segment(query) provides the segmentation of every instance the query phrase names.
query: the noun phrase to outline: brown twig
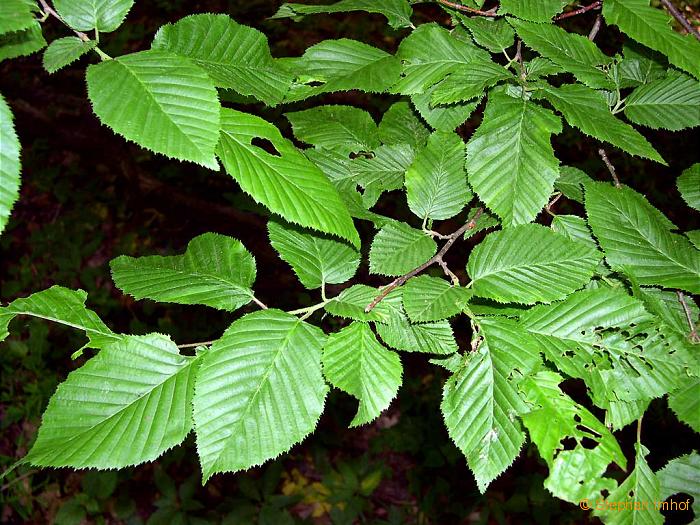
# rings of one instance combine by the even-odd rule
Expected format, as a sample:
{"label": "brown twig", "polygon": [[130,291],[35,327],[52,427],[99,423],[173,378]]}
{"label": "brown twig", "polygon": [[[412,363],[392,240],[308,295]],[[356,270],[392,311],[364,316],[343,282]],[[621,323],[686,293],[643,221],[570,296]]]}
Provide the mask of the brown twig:
{"label": "brown twig", "polygon": [[602,7],[602,0],[598,0],[588,5],[559,15],[554,18],[555,22],[556,21],[569,18],[575,16],[580,15],[592,10],[599,9]]}
{"label": "brown twig", "polygon": [[676,291],[678,299],[683,309],[690,329],[689,338],[694,342],[700,342],[700,337],[698,334],[697,328],[692,318],[692,314],[686,302],[684,294],[682,291]]}
{"label": "brown twig", "polygon": [[[440,265],[444,270],[446,266],[443,260],[443,256],[447,253],[457,239],[467,231],[475,228],[477,221],[483,213],[483,208],[479,208],[472,219],[450,235],[447,241],[436,255],[424,263],[407,273],[399,277],[384,287],[379,295],[372,300],[365,309],[365,312],[369,312],[375,307],[390,293],[395,289],[403,284],[411,278],[436,263]],[[456,276],[450,271],[451,276],[456,280]]]}
{"label": "brown twig", "polygon": [[673,3],[669,0],[660,0],[662,5],[666,8],[669,12],[680,24],[688,33],[693,35],[697,40],[700,40],[700,33],[689,21]]}
{"label": "brown twig", "polygon": [[596,17],[595,21],[589,33],[588,38],[592,42],[596,37],[601,27],[602,23],[602,17],[599,13]]}
{"label": "brown twig", "polygon": [[459,11],[465,12],[476,15],[488,17],[495,17],[497,8],[493,8],[489,10],[485,11],[469,7],[462,4],[453,2],[448,0],[436,0],[441,4]]}
{"label": "brown twig", "polygon": [[621,184],[618,178],[614,167],[608,158],[606,153],[604,149],[600,148],[598,152],[601,158],[605,164],[611,175],[613,179],[616,188],[620,188]]}
{"label": "brown twig", "polygon": [[91,40],[88,35],[80,31],[78,31],[70,27],[54,9],[44,0],[38,0],[41,6],[44,13],[52,16],[71,29],[82,41],[87,42]]}

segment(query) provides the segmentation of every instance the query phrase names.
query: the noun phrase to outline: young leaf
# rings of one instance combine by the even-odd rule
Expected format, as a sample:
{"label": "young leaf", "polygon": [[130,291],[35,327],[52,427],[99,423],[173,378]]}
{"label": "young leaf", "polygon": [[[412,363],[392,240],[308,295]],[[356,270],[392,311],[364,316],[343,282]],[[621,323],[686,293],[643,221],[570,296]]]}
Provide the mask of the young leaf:
{"label": "young leaf", "polygon": [[220,107],[216,89],[201,69],[186,59],[163,51],[144,51],[101,62],[90,66],[87,71],[88,94],[95,113],[103,123],[122,136],[158,153],[180,160],[188,160],[212,169],[219,169],[213,152],[219,139]]}
{"label": "young leaf", "polygon": [[33,4],[25,0],[4,0],[0,5],[0,35],[7,33],[21,31],[27,29],[35,24],[36,20],[32,12]]}
{"label": "young leaf", "polygon": [[609,0],[603,4],[603,16],[608,24],[616,25],[625,33],[633,39],[650,48],[666,55],[671,63],[700,79],[700,62],[694,58],[700,54],[700,42],[696,41],[692,35],[682,36],[674,31],[670,24],[670,18],[663,10],[650,7],[649,0]]}
{"label": "young leaf", "polygon": [[399,60],[384,51],[358,41],[347,39],[325,40],[307,49],[302,57],[288,62],[291,70],[297,72],[297,76],[314,83],[313,87],[304,83],[297,86],[287,95],[287,101],[296,101],[320,94],[342,91],[358,90],[375,93],[384,92],[398,80],[401,72],[401,64]]}
{"label": "young leaf", "polygon": [[500,354],[484,342],[476,355],[470,356],[463,367],[447,381],[444,387],[441,408],[450,437],[466,457],[470,468],[475,476],[479,490],[483,494],[490,483],[509,467],[517,456],[525,440],[525,436],[517,416],[527,410],[514,385],[507,379],[512,369],[504,363]]}
{"label": "young leaf", "polygon": [[677,187],[682,197],[688,205],[697,210],[700,211],[700,163],[697,163],[685,170],[676,182]]}
{"label": "young leaf", "polygon": [[660,512],[656,504],[660,499],[660,484],[658,479],[646,462],[645,457],[650,452],[640,443],[636,444],[635,466],[628,478],[609,494],[607,499],[612,502],[623,502],[630,501],[631,494],[634,502],[639,504],[641,508],[605,508],[601,510],[595,510],[594,514],[602,519],[606,525],[626,525],[630,524],[649,525],[660,525],[664,523],[664,517]]}
{"label": "young leaf", "polygon": [[[501,0],[500,5],[499,14],[510,14],[523,19],[535,22],[550,22],[555,15],[561,12],[563,8],[569,1],[561,0]],[[540,24],[543,27],[547,24]]]}
{"label": "young leaf", "polygon": [[40,24],[36,21],[28,28],[23,30],[0,34],[0,62],[7,59],[30,55],[44,48],[47,44],[43,36]]}
{"label": "young leaf", "polygon": [[494,299],[500,302],[510,302],[532,304],[539,301],[546,302],[560,299],[586,284],[590,279],[600,259],[595,250],[586,244],[570,240],[541,225],[528,224],[489,234],[472,252],[469,258],[467,269],[472,279],[472,290],[476,296]]}
{"label": "young leaf", "polygon": [[276,105],[282,101],[293,80],[292,75],[284,70],[272,57],[265,35],[257,30],[237,23],[227,15],[199,14],[186,17],[173,24],[168,24],[160,28],[152,44],[152,49],[170,52],[177,55],[189,58],[207,72],[217,87],[231,89],[243,95],[253,96],[269,105]]}
{"label": "young leaf", "polygon": [[295,273],[303,285],[309,289],[319,288],[327,284],[340,284],[352,278],[357,270],[360,262],[360,255],[357,250],[340,241],[304,230],[297,227],[274,220],[269,220],[268,225],[270,243],[284,261],[291,265]]}
{"label": "young leaf", "polygon": [[0,342],[8,336],[8,324],[16,315],[26,315],[52,321],[84,331],[89,340],[85,347],[100,349],[105,347],[111,343],[121,340],[123,336],[118,335],[111,331],[93,311],[86,308],[85,303],[88,294],[82,290],[71,290],[57,285],[24,298],[18,298],[7,306],[0,308]]}
{"label": "young leaf", "polygon": [[[635,296],[642,300],[646,309],[651,313],[659,318],[663,323],[682,337],[686,337],[690,330],[685,309],[679,300],[678,295],[674,292],[651,287],[639,287],[634,290]],[[691,319],[696,324],[700,324],[700,310],[696,304],[692,297],[685,297],[684,301]]]}
{"label": "young leaf", "polygon": [[460,286],[452,285],[444,279],[424,275],[411,278],[403,288],[403,302],[405,310],[411,322],[439,321],[457,315],[462,311],[472,295],[471,291]]}
{"label": "young leaf", "polygon": [[[277,128],[259,117],[225,108],[222,112],[222,131],[217,153],[227,171],[240,185],[243,190],[272,211],[290,222],[319,231],[336,235],[351,242],[354,246],[359,247],[359,237],[349,214],[337,191],[323,173],[282,136]],[[274,152],[270,152],[257,145],[258,141],[270,143]]]}
{"label": "young leaf", "polygon": [[58,13],[65,22],[74,29],[81,31],[90,31],[94,29],[104,33],[112,32],[120,26],[134,3],[134,0],[54,0],[54,5]]}
{"label": "young leaf", "polygon": [[93,49],[97,44],[94,40],[84,41],[77,37],[70,36],[57,39],[52,42],[45,51],[43,57],[43,66],[48,73],[53,73],[72,63]]}
{"label": "young leaf", "polygon": [[533,442],[537,445],[540,455],[551,468],[554,460],[563,448],[562,440],[568,437],[574,438],[580,446],[583,439],[593,440],[599,453],[603,454],[608,463],[613,461],[624,469],[626,465],[626,460],[614,436],[594,415],[563,392],[558,385],[564,380],[559,374],[549,371],[540,371],[535,375],[524,379],[518,384],[528,403],[533,406],[530,411],[521,416]]}
{"label": "young leaf", "polygon": [[445,29],[433,23],[421,25],[402,41],[396,56],[403,64],[402,78],[393,88],[395,92],[408,95],[422,93],[428,88],[441,80],[447,75],[465,67],[471,67],[475,61],[490,60],[488,53],[468,42],[457,38]]}
{"label": "young leaf", "polygon": [[363,322],[374,321],[387,324],[391,319],[399,314],[401,307],[401,292],[397,290],[392,292],[387,296],[369,312],[365,312],[365,309],[381,291],[375,288],[366,285],[356,284],[344,290],[337,296],[329,301],[325,306],[326,311],[332,315]]}
{"label": "young leaf", "polygon": [[493,53],[501,53],[506,49],[512,46],[514,42],[514,32],[511,26],[503,18],[499,19],[492,19],[484,17],[471,17],[460,14],[456,14],[459,21],[469,30],[476,43],[487,49]]}
{"label": "young leaf", "polygon": [[32,464],[42,466],[85,468],[121,468],[153,460],[169,449],[181,443],[192,428],[192,400],[194,392],[194,377],[200,362],[200,358],[180,355],[177,346],[167,337],[157,333],[144,336],[126,336],[120,341],[107,346],[80,368],[70,374],[53,395],[43,416],[37,439],[27,457]]}
{"label": "young leaf", "polygon": [[650,159],[665,164],[664,160],[642,135],[629,125],[616,118],[611,112],[606,100],[600,93],[579,84],[571,84],[556,88],[548,87],[545,91],[545,96],[550,102],[565,118],[570,125],[579,129],[585,134],[618,147],[627,153]]}
{"label": "young leaf", "polygon": [[421,231],[413,228],[404,223],[398,222],[393,222],[385,225],[376,235],[371,247],[369,257],[371,273],[392,276],[397,276],[408,272],[430,259],[437,252],[437,245],[433,239]]}
{"label": "young leaf", "polygon": [[659,500],[664,500],[675,494],[681,493],[689,495],[693,497],[693,509],[696,520],[700,517],[700,454],[695,451],[689,454],[676,458],[668,462],[663,468],[656,472],[656,476],[659,481],[660,489],[660,493]]}
{"label": "young leaf", "polygon": [[[403,188],[405,174],[414,161],[415,153],[412,147],[406,144],[398,144],[394,145],[384,145],[374,149],[374,154],[371,158],[359,157],[351,162],[349,166],[353,180],[367,191],[376,193],[377,197],[384,191],[389,191]],[[365,203],[370,207],[375,203]]]}
{"label": "young leaf", "polygon": [[251,287],[255,279],[256,271],[254,258],[238,240],[214,233],[206,233],[191,240],[184,254],[164,257],[160,256],[133,257],[121,256],[111,261],[110,265],[113,279],[117,287],[138,300],[146,298],[157,301],[184,304],[202,304],[215,308],[232,311],[250,302],[254,296]]}
{"label": "young leaf", "polygon": [[281,6],[276,14],[271,17],[272,19],[281,18],[292,18],[299,19],[306,15],[325,13],[338,13],[354,11],[365,11],[369,13],[379,13],[386,17],[390,26],[395,29],[413,26],[410,20],[413,12],[408,0],[383,0],[379,3],[375,0],[341,0],[333,4],[327,5],[309,5],[293,3],[285,3]]}
{"label": "young leaf", "polygon": [[399,309],[391,310],[391,314],[386,323],[375,323],[376,330],[384,343],[394,349],[409,352],[431,353],[441,355],[448,355],[458,351],[458,347],[450,324],[447,320],[412,324],[400,304]]}
{"label": "young leaf", "polygon": [[685,423],[696,432],[700,434],[700,397],[697,392],[700,390],[700,378],[696,377],[688,376],[681,379],[681,387],[668,395],[668,404],[670,408],[681,422]]}
{"label": "young leaf", "polygon": [[552,192],[554,182],[557,178],[559,161],[555,158],[550,136],[561,132],[561,121],[552,112],[524,99],[517,99],[500,92],[492,92],[481,124],[468,143],[466,167],[471,186],[487,206],[501,217],[504,226],[513,226],[532,221],[546,204]]}
{"label": "young leaf", "polygon": [[325,336],[322,331],[282,311],[269,309],[248,314],[233,323],[204,356],[202,365],[197,375],[194,402],[194,418],[198,448],[204,482],[217,472],[236,472],[258,465],[287,451],[313,431],[322,412],[328,388],[323,379],[321,368],[321,354]]}
{"label": "young leaf", "polygon": [[472,68],[455,72],[435,86],[431,96],[431,103],[434,105],[449,104],[457,102],[466,101],[482,96],[485,90],[503,80],[514,79],[512,73],[499,64],[489,61],[475,63]]}
{"label": "young leaf", "polygon": [[400,144],[407,144],[416,149],[423,147],[427,141],[430,134],[430,130],[419,118],[408,102],[404,101],[400,101],[393,104],[384,114],[378,128],[379,137],[382,143],[391,145]]}
{"label": "young leaf", "polygon": [[482,318],[478,320],[480,330],[478,335],[482,336],[490,351],[502,364],[508,371],[506,376],[514,381],[518,381],[523,377],[529,375],[542,364],[541,347],[537,340],[530,334],[515,320],[498,316],[496,317]]}
{"label": "young leaf", "polygon": [[592,233],[584,219],[575,215],[557,215],[552,219],[551,227],[554,231],[563,235],[569,239],[574,241],[578,241],[588,245],[593,249],[597,250],[597,245],[592,236]]}
{"label": "young leaf", "polygon": [[439,84],[421,93],[412,95],[411,100],[416,110],[421,116],[433,129],[446,132],[453,132],[457,127],[465,122],[479,105],[481,98],[468,102],[433,107],[431,100],[432,100],[433,94],[439,86]]}
{"label": "young leaf", "polygon": [[560,176],[556,181],[554,187],[559,191],[567,198],[580,203],[584,203],[584,198],[583,189],[586,184],[594,181],[584,172],[577,168],[566,166],[560,167]]}
{"label": "young leaf", "polygon": [[700,125],[700,82],[684,74],[672,71],[666,78],[653,81],[636,89],[626,97],[624,112],[628,119],[635,123],[655,129],[679,130]]}
{"label": "young leaf", "polygon": [[[603,88],[612,89],[615,85],[599,67],[608,65],[612,62],[612,58],[606,55],[590,40],[584,36],[569,32],[560,27],[550,24],[534,23],[520,20],[510,19],[509,21],[525,44],[567,71],[571,73],[581,82],[593,88]],[[554,0],[554,4],[561,2]]]}
{"label": "young leaf", "polygon": [[641,195],[628,187],[617,188],[605,183],[594,183],[586,185],[586,208],[589,224],[604,251],[608,264],[614,269],[619,268],[631,276],[640,284],[654,284],[686,290],[693,293],[700,293],[700,253],[685,237],[670,232],[676,228]]}
{"label": "young leaf", "polygon": [[299,140],[318,147],[339,148],[347,153],[359,151],[370,151],[379,146],[377,127],[370,114],[360,109],[351,106],[330,105],[315,107],[307,110],[284,114],[292,125],[294,134]]}
{"label": "young leaf", "polygon": [[436,132],[430,136],[427,146],[419,151],[413,163],[406,173],[405,182],[409,209],[421,219],[443,220],[456,216],[473,197],[468,187],[464,168],[465,146],[459,136],[454,133]]}
{"label": "young leaf", "polygon": [[8,223],[12,208],[19,196],[21,166],[20,161],[20,144],[14,129],[13,116],[10,108],[0,93],[0,234]]}
{"label": "young leaf", "polygon": [[358,412],[350,424],[351,427],[359,426],[370,422],[379,416],[381,412],[387,408],[397,393],[402,381],[402,368],[399,356],[379,343],[368,324],[355,322],[333,334],[328,338],[324,347],[322,360],[324,376],[334,386],[359,399]]}

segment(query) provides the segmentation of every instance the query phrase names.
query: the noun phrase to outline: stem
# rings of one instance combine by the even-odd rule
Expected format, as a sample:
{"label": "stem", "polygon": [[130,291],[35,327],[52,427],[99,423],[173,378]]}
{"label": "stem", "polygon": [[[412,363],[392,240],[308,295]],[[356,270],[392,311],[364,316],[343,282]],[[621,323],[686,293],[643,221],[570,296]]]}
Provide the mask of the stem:
{"label": "stem", "polygon": [[268,307],[258,299],[254,296],[251,296],[252,301],[256,303],[261,309],[268,309]]}
{"label": "stem", "polygon": [[306,314],[304,318],[314,312],[324,307],[330,300],[325,300],[320,303],[311,306],[298,309],[286,312],[293,315]]}
{"label": "stem", "polygon": [[637,444],[641,444],[641,439],[642,423],[643,415],[638,419],[637,424],[637,431],[636,435],[637,439]]}
{"label": "stem", "polygon": [[46,15],[50,15],[57,19],[63,24],[74,32],[81,40],[86,42],[91,39],[84,33],[71,28],[51,6],[49,6],[46,0],[39,0],[42,10]]}
{"label": "stem", "polygon": [[609,171],[613,179],[616,188],[620,188],[621,184],[616,174],[615,168],[609,160],[605,151],[602,147],[598,151],[598,152]]}
{"label": "stem", "polygon": [[103,52],[99,47],[95,47],[94,50],[100,56],[101,60],[112,60],[112,57]]}
{"label": "stem", "polygon": [[[479,208],[472,219],[450,235],[448,240],[437,254],[427,261],[409,272],[399,277],[384,287],[379,295],[365,308],[365,312],[369,313],[378,304],[395,289],[403,284],[409,279],[436,263],[445,269],[443,257],[450,249],[456,240],[468,230],[475,228],[477,221],[483,213],[483,208]],[[451,271],[450,274],[456,278]]]}
{"label": "stem", "polygon": [[215,344],[216,340],[211,340],[213,341],[208,341],[202,342],[192,343],[177,345],[178,348],[189,348],[201,346],[211,346],[214,342]]}
{"label": "stem", "polygon": [[448,7],[455,9],[459,11],[465,12],[476,15],[488,17],[495,17],[497,8],[493,8],[487,11],[484,11],[467,6],[447,0],[436,0],[441,4]]}
{"label": "stem", "polygon": [[565,19],[585,13],[591,10],[600,9],[602,6],[602,0],[598,0],[590,4],[582,7],[559,15],[554,18],[555,22],[564,19]]}
{"label": "stem", "polygon": [[670,0],[660,0],[661,3],[689,34],[691,34],[698,40],[700,40],[700,33],[688,20],[675,6]]}
{"label": "stem", "polygon": [[698,336],[698,332],[694,322],[692,318],[692,314],[686,302],[685,297],[683,292],[679,290],[676,292],[680,303],[684,311],[690,330],[689,336],[692,342],[700,342],[700,337]]}
{"label": "stem", "polygon": [[596,17],[594,24],[592,28],[589,33],[588,38],[592,42],[596,37],[601,27],[602,23],[602,17],[599,13]]}

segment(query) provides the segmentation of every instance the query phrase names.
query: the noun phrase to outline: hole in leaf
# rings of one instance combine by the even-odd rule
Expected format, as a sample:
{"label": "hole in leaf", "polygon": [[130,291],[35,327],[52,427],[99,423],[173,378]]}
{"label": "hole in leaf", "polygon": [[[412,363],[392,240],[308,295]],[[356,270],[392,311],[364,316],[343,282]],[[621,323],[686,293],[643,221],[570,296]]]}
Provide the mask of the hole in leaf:
{"label": "hole in leaf", "polygon": [[274,156],[281,157],[281,155],[270,140],[265,138],[255,137],[251,141],[251,145],[257,147]]}
{"label": "hole in leaf", "polygon": [[305,83],[306,86],[313,87],[320,87],[326,84],[325,83],[325,82],[314,80],[315,81],[310,81]]}
{"label": "hole in leaf", "polygon": [[585,436],[581,439],[580,443],[582,447],[586,449],[591,450],[595,449],[598,443],[594,440],[587,436]]}
{"label": "hole in leaf", "polygon": [[353,160],[359,158],[369,159],[373,159],[375,156],[374,152],[370,151],[360,151],[358,152],[352,152],[349,154],[349,158]]}
{"label": "hole in leaf", "polygon": [[561,442],[564,451],[565,450],[572,450],[576,448],[577,442],[573,437],[567,436],[569,437],[564,438]]}

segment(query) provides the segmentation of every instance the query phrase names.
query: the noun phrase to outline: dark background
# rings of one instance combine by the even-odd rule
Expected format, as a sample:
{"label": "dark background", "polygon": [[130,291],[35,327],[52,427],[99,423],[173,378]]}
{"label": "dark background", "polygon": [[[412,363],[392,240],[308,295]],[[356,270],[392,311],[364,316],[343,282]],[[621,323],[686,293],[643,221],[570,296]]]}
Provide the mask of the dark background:
{"label": "dark background", "polygon": [[[481,497],[463,458],[447,437],[439,410],[440,392],[447,374],[424,357],[403,353],[405,382],[396,401],[373,425],[347,430],[357,403],[338,391],[332,392],[317,432],[282,458],[245,473],[217,475],[203,488],[192,437],[156,462],[116,472],[19,469],[0,483],[1,523],[208,523],[284,525],[295,523],[334,524],[589,523],[588,514],[551,497],[541,486],[547,472],[534,447],[527,444],[513,466]],[[234,317],[208,308],[136,302],[116,291],[109,278],[108,261],[117,255],[178,254],[192,237],[210,230],[240,238],[259,262],[256,295],[265,303],[288,310],[316,302],[298,283],[291,270],[274,254],[266,238],[264,212],[240,191],[232,177],[150,154],[115,135],[95,119],[86,97],[84,67],[96,57],[86,58],[51,76],[41,68],[41,54],[0,63],[0,89],[12,107],[23,148],[23,186],[9,226],[0,239],[0,300],[4,303],[56,284],[89,291],[88,303],[115,331],[132,333],[165,332],[180,344],[217,338]],[[394,52],[405,31],[392,31],[380,15],[350,14],[310,17],[301,22],[266,20],[282,2],[261,0],[247,2],[138,0],[122,29],[102,36],[104,51],[113,56],[148,48],[158,27],[192,13],[228,13],[239,22],[259,28],[268,36],[274,56],[296,56],[322,39],[348,37]],[[25,454],[35,436],[42,411],[58,383],[83,362],[69,357],[85,340],[80,333],[24,317],[13,322],[10,339],[0,346],[0,468],[4,469]],[[607,148],[621,180],[644,194],[684,231],[700,226],[675,189],[675,177],[699,158],[700,136],[697,130],[673,133],[642,130],[671,166],[641,161]],[[656,400],[645,417],[643,442],[651,451],[649,462],[654,470],[698,445],[691,431],[676,421],[663,400]],[[554,141],[558,158],[601,179],[608,177],[594,141],[568,129]],[[350,92],[314,99],[308,104],[345,103],[368,109],[376,118],[397,98]],[[276,123],[289,136],[289,127],[281,113],[307,107],[303,104],[272,110],[256,105],[243,107]],[[380,202],[378,212],[405,218],[405,197],[396,191]],[[434,19],[448,25],[450,16],[433,6],[416,6],[415,24]],[[603,27],[597,42],[611,55],[620,48],[622,37],[613,29]],[[451,250],[449,262],[461,278],[470,245]],[[44,25],[47,41],[70,33],[52,19]],[[567,27],[588,30],[594,14],[567,20]],[[618,434],[629,456],[635,430],[630,425]],[[481,120],[479,112],[458,131],[466,140]],[[454,324],[462,347],[469,329],[462,318]],[[575,204],[560,200],[556,212],[582,212]],[[581,386],[571,382],[567,390],[582,401],[585,395]],[[384,282],[368,275],[364,263],[358,278],[376,285]],[[679,513],[668,522],[689,523],[692,513]],[[364,240],[371,239],[372,228],[357,222]],[[460,226],[446,221],[445,233]]]}

